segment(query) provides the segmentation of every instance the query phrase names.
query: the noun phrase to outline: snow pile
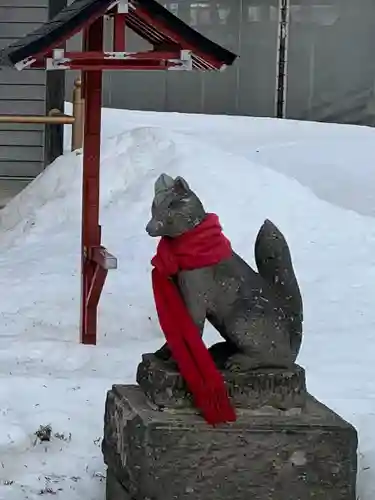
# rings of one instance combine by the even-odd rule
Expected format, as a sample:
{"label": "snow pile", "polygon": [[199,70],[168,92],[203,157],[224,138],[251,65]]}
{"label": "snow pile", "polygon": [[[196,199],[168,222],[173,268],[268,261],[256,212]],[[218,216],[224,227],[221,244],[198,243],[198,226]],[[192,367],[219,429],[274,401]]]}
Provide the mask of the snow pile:
{"label": "snow pile", "polygon": [[[0,213],[0,283],[5,292],[1,300],[0,374],[4,380],[0,390],[0,461],[0,499],[15,500],[38,498],[41,491],[61,492],[61,497],[67,500],[104,498],[104,468],[100,452],[105,392],[114,382],[134,382],[135,369],[141,353],[158,348],[163,341],[156,319],[150,283],[150,262],[156,243],[143,231],[149,217],[154,181],[161,172],[184,176],[203,201],[207,209],[218,213],[226,233],[236,250],[253,266],[253,246],[257,231],[265,218],[273,220],[286,236],[291,248],[305,304],[304,342],[299,362],[306,367],[308,385],[311,392],[357,426],[360,433],[359,495],[362,500],[372,500],[375,490],[375,439],[372,431],[375,421],[375,396],[372,389],[374,348],[375,309],[372,304],[375,286],[375,220],[357,213],[370,213],[370,203],[358,199],[355,185],[348,200],[334,191],[332,179],[340,186],[351,187],[353,158],[370,158],[374,134],[368,129],[229,117],[210,117],[104,110],[102,163],[101,218],[104,245],[119,259],[119,269],[110,273],[100,304],[98,347],[78,345],[79,297],[81,154],[68,153],[52,165]],[[51,443],[41,443],[34,435],[41,425],[53,427]],[[273,170],[289,164],[288,176],[304,171],[302,182],[326,201],[318,199],[312,191],[294,179]],[[358,162],[355,168],[366,192],[370,173]],[[331,145],[338,142],[351,148],[351,154],[343,155]],[[207,327],[205,338],[209,343],[217,339],[216,333]],[[311,168],[319,170],[322,174],[312,179]],[[331,172],[327,165],[327,156],[335,167]],[[317,153],[312,150],[314,138],[319,147]],[[280,144],[289,144],[286,154]]]}

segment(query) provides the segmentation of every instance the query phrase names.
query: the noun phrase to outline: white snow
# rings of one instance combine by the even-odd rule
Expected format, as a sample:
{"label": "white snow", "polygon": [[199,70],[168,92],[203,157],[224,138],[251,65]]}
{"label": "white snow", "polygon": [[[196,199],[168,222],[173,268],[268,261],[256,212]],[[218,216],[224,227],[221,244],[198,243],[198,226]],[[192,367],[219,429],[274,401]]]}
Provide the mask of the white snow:
{"label": "white snow", "polygon": [[[99,308],[99,341],[96,347],[78,344],[80,269],[80,200],[82,155],[68,152],[53,164],[0,213],[0,285],[3,291],[0,304],[0,500],[36,499],[44,488],[65,500],[103,500],[105,471],[100,450],[106,389],[116,382],[133,382],[140,354],[158,348],[163,342],[155,314],[150,282],[150,262],[156,243],[145,232],[155,179],[161,172],[185,176],[210,211],[216,211],[235,249],[253,265],[254,238],[265,217],[274,221],[287,237],[305,301],[304,341],[299,361],[306,369],[309,390],[356,426],[360,436],[358,494],[361,500],[373,500],[375,492],[375,393],[373,382],[375,371],[375,306],[375,225],[374,156],[375,132],[368,128],[251,118],[134,112],[104,109],[103,116],[101,215],[104,245],[119,258],[119,270],[110,272]],[[42,424],[52,426],[52,440],[44,446],[34,435]],[[216,334],[207,327],[207,343],[217,339]],[[69,144],[69,128],[65,139]]]}

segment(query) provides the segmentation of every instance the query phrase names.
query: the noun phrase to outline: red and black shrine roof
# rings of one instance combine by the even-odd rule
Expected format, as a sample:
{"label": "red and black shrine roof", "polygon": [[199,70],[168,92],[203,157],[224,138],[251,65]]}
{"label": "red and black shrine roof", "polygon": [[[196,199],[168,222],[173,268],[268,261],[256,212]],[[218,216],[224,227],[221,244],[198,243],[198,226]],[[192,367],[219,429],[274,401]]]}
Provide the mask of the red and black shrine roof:
{"label": "red and black shrine roof", "polygon": [[[91,25],[95,20],[107,14],[116,13],[123,13],[127,27],[151,44],[154,49],[147,54],[154,54],[162,51],[172,53],[184,51],[189,54],[191,61],[190,69],[207,70],[223,69],[234,62],[237,56],[199,33],[193,29],[161,5],[155,0],[76,0],[71,4],[64,8],[59,14],[36,30],[0,51],[0,66],[14,67],[20,69],[27,67],[43,67],[49,69],[59,69],[55,67],[49,68],[44,59],[51,54],[53,50],[63,46],[65,41],[77,33]],[[107,54],[110,59],[121,59],[117,52]],[[123,53],[122,60],[129,58],[129,53]],[[126,69],[126,65],[119,64],[118,69]],[[74,67],[61,65],[61,69]],[[44,60],[43,65],[39,63]]]}

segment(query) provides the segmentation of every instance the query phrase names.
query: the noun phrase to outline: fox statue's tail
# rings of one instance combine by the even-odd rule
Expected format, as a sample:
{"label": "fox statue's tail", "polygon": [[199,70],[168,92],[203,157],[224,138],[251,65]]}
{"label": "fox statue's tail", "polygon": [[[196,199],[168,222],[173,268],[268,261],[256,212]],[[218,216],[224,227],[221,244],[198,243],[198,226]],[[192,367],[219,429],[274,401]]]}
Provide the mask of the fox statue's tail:
{"label": "fox statue's tail", "polygon": [[255,244],[255,259],[259,273],[263,279],[273,286],[281,300],[282,307],[285,313],[287,321],[289,322],[291,335],[290,342],[293,353],[296,357],[301,346],[302,336],[303,308],[301,295],[297,280],[293,268],[291,256],[288,245],[283,235],[275,225],[270,220],[265,220],[258,233]]}

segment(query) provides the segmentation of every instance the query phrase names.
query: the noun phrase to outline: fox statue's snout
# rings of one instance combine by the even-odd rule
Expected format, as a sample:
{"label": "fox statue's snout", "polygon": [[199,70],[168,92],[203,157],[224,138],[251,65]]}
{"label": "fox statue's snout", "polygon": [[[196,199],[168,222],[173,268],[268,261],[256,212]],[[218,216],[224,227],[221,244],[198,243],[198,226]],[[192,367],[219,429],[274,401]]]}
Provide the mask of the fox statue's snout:
{"label": "fox statue's snout", "polygon": [[162,236],[163,230],[163,224],[159,221],[158,221],[153,218],[151,218],[149,222],[147,224],[145,229],[149,236],[153,237],[157,237]]}

